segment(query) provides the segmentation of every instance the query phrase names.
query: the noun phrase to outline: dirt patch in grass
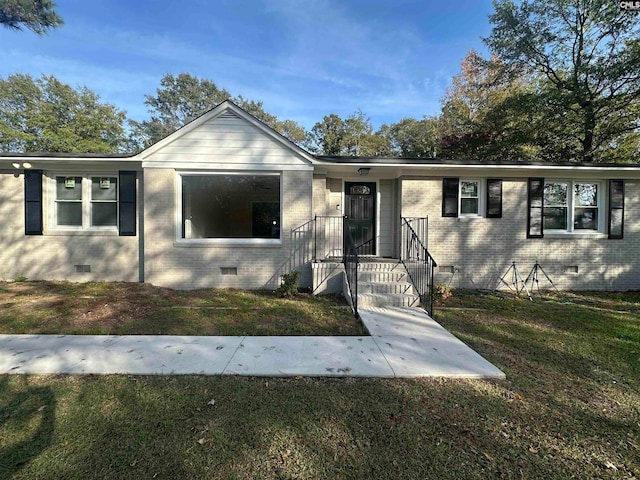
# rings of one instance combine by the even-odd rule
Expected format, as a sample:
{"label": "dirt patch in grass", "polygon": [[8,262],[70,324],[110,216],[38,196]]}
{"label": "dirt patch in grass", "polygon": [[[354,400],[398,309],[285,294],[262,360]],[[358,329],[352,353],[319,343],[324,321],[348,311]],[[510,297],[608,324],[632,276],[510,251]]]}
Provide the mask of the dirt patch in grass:
{"label": "dirt patch in grass", "polygon": [[314,296],[303,293],[293,298],[279,298],[274,292],[209,289],[179,291],[138,283],[91,282],[87,283],[53,282],[19,282],[15,283],[0,283],[0,333],[77,334],[146,334],[197,335],[363,335],[366,331],[353,316],[346,302],[339,296]]}

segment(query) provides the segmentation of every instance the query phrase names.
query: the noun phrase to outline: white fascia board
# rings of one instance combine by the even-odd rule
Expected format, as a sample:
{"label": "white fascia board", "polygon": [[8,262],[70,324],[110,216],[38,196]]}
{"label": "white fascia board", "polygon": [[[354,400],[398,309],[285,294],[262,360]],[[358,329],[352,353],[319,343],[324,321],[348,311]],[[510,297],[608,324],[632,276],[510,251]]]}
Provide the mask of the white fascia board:
{"label": "white fascia board", "polygon": [[142,163],[142,169],[171,169],[182,170],[186,169],[205,170],[253,171],[313,171],[313,166],[305,164],[296,165],[286,164],[234,164],[214,162],[177,162],[155,161],[146,161]]}
{"label": "white fascia board", "polygon": [[[0,167],[16,170],[41,169],[70,168],[77,169],[81,168],[85,170],[96,168],[104,169],[109,167],[112,171],[114,167],[122,169],[137,170],[142,170],[142,164],[140,160],[133,158],[83,157],[46,157],[4,157],[0,158]],[[29,167],[24,167],[26,163]]]}
{"label": "white fascia board", "polygon": [[568,175],[573,174],[604,174],[608,177],[623,176],[627,178],[640,178],[640,165],[628,165],[622,164],[618,167],[590,165],[558,165],[554,164],[542,165],[502,165],[480,164],[417,164],[356,162],[352,163],[337,163],[323,161],[316,163],[317,170],[323,172],[334,172],[355,171],[359,168],[370,168],[370,175],[375,175],[377,170],[383,170],[387,172],[396,172],[400,175],[407,176],[431,176],[454,175],[460,172],[469,172],[473,175],[490,176],[500,175],[521,176],[543,175],[544,171],[555,175],[562,174]]}

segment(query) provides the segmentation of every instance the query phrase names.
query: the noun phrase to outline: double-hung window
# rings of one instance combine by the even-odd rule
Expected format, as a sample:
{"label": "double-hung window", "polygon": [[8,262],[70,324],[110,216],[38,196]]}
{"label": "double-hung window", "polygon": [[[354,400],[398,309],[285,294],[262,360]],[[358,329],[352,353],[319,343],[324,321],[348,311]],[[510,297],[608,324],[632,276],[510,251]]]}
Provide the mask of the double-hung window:
{"label": "double-hung window", "polygon": [[53,227],[61,229],[86,230],[108,230],[115,229],[118,224],[118,176],[93,176],[89,175],[81,176],[55,176],[55,192],[53,214]]}
{"label": "double-hung window", "polygon": [[604,215],[602,211],[603,206],[601,186],[599,182],[580,181],[548,180],[544,182],[544,232],[572,233],[602,232],[604,227],[603,220]]}
{"label": "double-hung window", "polygon": [[480,206],[480,189],[481,187],[480,180],[474,179],[461,179],[459,188],[460,202],[460,216],[477,216],[481,215]]}

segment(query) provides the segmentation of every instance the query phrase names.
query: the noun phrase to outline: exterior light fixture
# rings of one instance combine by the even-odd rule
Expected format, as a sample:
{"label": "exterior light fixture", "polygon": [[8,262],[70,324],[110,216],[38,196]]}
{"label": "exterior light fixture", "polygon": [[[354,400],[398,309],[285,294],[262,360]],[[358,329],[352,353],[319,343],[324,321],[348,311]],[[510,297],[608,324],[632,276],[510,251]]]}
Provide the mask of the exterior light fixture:
{"label": "exterior light fixture", "polygon": [[364,168],[359,168],[357,171],[358,175],[363,176],[367,176],[369,173],[371,169],[370,168],[362,167]]}

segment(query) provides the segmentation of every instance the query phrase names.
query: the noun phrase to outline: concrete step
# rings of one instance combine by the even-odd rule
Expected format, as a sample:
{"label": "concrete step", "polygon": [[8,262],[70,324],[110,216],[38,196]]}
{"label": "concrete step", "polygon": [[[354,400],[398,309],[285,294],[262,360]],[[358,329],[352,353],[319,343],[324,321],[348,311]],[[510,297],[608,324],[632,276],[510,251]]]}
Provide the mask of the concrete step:
{"label": "concrete step", "polygon": [[372,262],[360,261],[358,268],[359,271],[365,271],[369,272],[376,271],[382,271],[389,272],[398,270],[403,271],[404,267],[401,263],[395,262]]}
{"label": "concrete step", "polygon": [[392,271],[368,271],[358,270],[358,282],[364,282],[390,283],[399,282],[405,282],[409,281],[407,271],[403,267]]}
{"label": "concrete step", "polygon": [[389,294],[414,294],[413,285],[409,282],[358,282],[358,293]]}
{"label": "concrete step", "polygon": [[371,307],[412,307],[419,306],[420,300],[418,295],[410,294],[390,294],[358,293],[358,308]]}

